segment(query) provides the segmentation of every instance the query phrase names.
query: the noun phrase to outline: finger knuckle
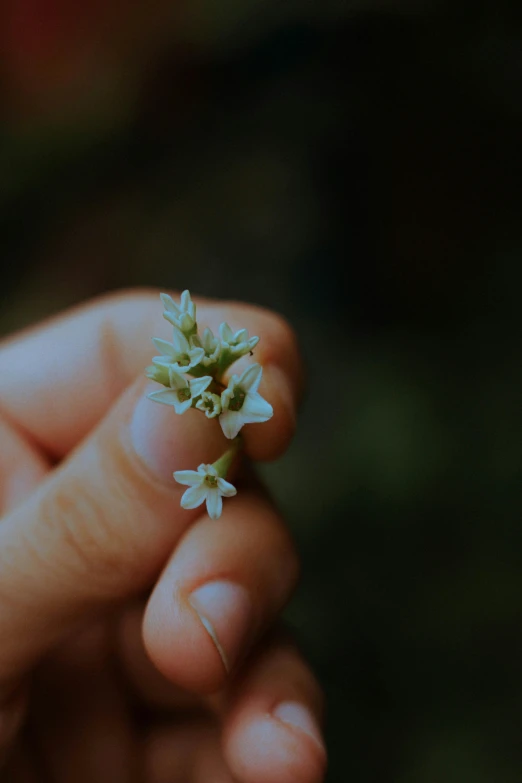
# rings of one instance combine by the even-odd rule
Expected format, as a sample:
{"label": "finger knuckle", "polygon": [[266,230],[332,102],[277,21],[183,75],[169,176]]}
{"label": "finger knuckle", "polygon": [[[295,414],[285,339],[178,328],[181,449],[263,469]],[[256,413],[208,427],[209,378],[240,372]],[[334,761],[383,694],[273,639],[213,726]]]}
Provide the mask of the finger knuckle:
{"label": "finger knuckle", "polygon": [[118,535],[117,526],[110,523],[113,516],[119,514],[117,495],[111,491],[111,505],[110,514],[103,501],[103,495],[99,495],[80,478],[69,477],[53,491],[45,495],[40,503],[39,520],[38,553],[41,559],[49,559],[48,565],[58,573],[73,577],[78,585],[78,576],[88,579],[89,591],[97,590],[114,592],[115,587],[135,561],[136,553],[128,538]]}

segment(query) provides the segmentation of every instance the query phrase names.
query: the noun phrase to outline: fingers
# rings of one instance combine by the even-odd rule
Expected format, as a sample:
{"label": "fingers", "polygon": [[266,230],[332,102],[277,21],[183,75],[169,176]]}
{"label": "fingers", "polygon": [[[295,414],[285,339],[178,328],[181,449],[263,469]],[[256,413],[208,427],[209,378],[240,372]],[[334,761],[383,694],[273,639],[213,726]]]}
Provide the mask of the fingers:
{"label": "fingers", "polygon": [[49,469],[48,463],[26,439],[14,429],[11,423],[6,420],[0,414],[0,514],[6,513],[25,497],[44,477]]}
{"label": "fingers", "polygon": [[[200,425],[207,423],[191,411],[180,417],[167,408],[168,419],[158,432],[152,431],[151,455],[155,447],[161,456],[156,473],[138,457],[132,431],[134,414],[142,402],[144,383],[140,381],[126,393],[90,438],[40,485],[26,501],[4,518],[0,527],[0,671],[0,680],[22,673],[74,623],[87,614],[142,591],[152,583],[182,532],[198,512],[185,512],[179,505],[182,490],[171,477],[174,470],[217,458],[223,449],[223,436],[211,426],[205,438],[198,434]],[[153,413],[157,406],[147,400]]]}
{"label": "fingers", "polygon": [[322,697],[321,690],[307,666],[293,647],[274,643],[261,653],[250,666],[236,686],[236,693],[225,721],[223,738],[224,756],[235,779],[243,783],[316,783],[323,781],[326,765],[326,754],[320,727],[322,720]]}
{"label": "fingers", "polygon": [[[146,386],[144,378],[128,389],[88,439],[45,480],[24,504],[15,508],[0,526],[0,658],[0,681],[22,674],[77,620],[105,605],[136,595],[151,585],[184,530],[200,512],[182,510],[179,505],[182,489],[172,478],[173,471],[195,468],[202,462],[214,462],[229,445],[218,424],[193,409],[178,417],[170,407],[158,405],[145,398]],[[81,400],[85,391],[78,389]]]}
{"label": "fingers", "polygon": [[203,706],[200,699],[193,694],[168,681],[153,664],[147,654],[143,641],[142,629],[145,606],[144,602],[137,602],[124,611],[118,623],[116,639],[116,647],[124,679],[130,691],[139,702],[147,707],[155,708],[161,711],[174,710],[178,712],[182,710],[193,713],[202,710]]}
{"label": "fingers", "polygon": [[147,783],[208,783],[230,783],[321,783],[325,775],[326,755],[321,729],[323,705],[321,691],[314,677],[295,648],[277,639],[256,651],[244,666],[228,697],[228,706],[223,713],[223,727],[220,737],[215,722],[210,718],[184,722],[152,729],[143,747]]}
{"label": "fingers", "polygon": [[106,780],[112,783],[137,783],[141,778],[138,773],[139,755],[137,751],[136,735],[125,695],[115,674],[109,629],[100,623],[83,629],[52,654],[39,669],[33,683],[32,702],[30,716],[33,738],[37,742],[41,763],[50,779],[59,783],[89,783]]}
{"label": "fingers", "polygon": [[265,497],[250,489],[228,502],[218,523],[203,517],[186,533],[160,578],[150,598],[144,621],[144,640],[150,658],[160,671],[172,682],[196,692],[211,693],[222,687],[227,677],[244,657],[252,645],[274,619],[288,599],[297,580],[298,562],[294,548],[279,516]]}
{"label": "fingers", "polygon": [[144,753],[144,780],[148,783],[237,783],[237,779],[233,778],[222,756],[220,738],[217,724],[206,721],[186,721],[180,724],[169,725],[154,729],[145,742]]}
{"label": "fingers", "polygon": [[[26,433],[39,444],[44,451],[58,457],[65,455],[95,427],[128,384],[149,365],[154,352],[151,340],[153,336],[171,338],[173,328],[163,319],[159,293],[124,293],[106,297],[51,321],[46,325],[14,338],[0,347],[0,406],[15,423],[19,430]],[[295,402],[301,387],[301,369],[294,335],[284,320],[268,311],[251,306],[229,303],[222,304],[205,301],[198,305],[198,318],[202,326],[208,325],[215,330],[224,319],[261,337],[254,358],[267,368],[261,391],[274,407],[274,418],[261,429],[258,424],[246,426],[248,447],[254,458],[272,459],[284,449],[293,428]]]}

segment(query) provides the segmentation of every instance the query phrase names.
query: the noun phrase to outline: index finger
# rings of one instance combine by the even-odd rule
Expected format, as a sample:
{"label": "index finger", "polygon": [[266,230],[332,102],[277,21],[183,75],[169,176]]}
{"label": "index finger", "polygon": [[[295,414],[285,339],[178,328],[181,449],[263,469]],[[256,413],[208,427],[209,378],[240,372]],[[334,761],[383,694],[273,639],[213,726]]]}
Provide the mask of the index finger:
{"label": "index finger", "polygon": [[[95,427],[121,393],[149,363],[154,352],[150,337],[171,338],[172,327],[163,319],[159,291],[131,292],[107,296],[69,312],[43,325],[10,339],[0,347],[0,408],[25,436],[36,442],[40,449],[57,458],[63,457]],[[259,430],[256,425],[245,427],[245,448],[254,459],[273,459],[285,449],[294,429],[296,402],[300,393],[302,372],[295,337],[286,321],[268,310],[238,303],[198,300],[198,321],[215,329],[223,320],[261,338],[256,350],[256,360],[265,368],[261,390],[274,409],[274,417]]]}

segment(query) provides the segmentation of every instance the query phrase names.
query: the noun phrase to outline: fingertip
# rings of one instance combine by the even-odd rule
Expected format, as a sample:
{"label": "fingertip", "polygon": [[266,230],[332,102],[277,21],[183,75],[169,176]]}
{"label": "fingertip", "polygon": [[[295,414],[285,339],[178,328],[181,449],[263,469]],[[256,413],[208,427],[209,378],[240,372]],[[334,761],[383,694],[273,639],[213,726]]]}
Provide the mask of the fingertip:
{"label": "fingertip", "polygon": [[225,754],[233,773],[244,783],[265,783],[269,780],[273,783],[319,783],[323,780],[326,768],[326,752],[321,742],[306,731],[282,721],[273,714],[257,714],[238,724],[229,726],[225,738]]}
{"label": "fingertip", "polygon": [[285,640],[275,638],[258,650],[257,655],[243,671],[230,704],[224,727],[224,751],[231,770],[244,783],[259,783],[269,780],[273,783],[321,783],[326,770],[327,756],[320,726],[323,712],[323,695],[319,685],[309,668],[296,649]]}
{"label": "fingertip", "polygon": [[149,658],[156,667],[170,682],[196,694],[210,694],[215,692],[221,687],[226,676],[226,671],[222,657],[211,635],[201,621],[195,609],[190,603],[187,596],[178,589],[171,591],[169,580],[160,580],[146,609],[143,625],[143,640]]}

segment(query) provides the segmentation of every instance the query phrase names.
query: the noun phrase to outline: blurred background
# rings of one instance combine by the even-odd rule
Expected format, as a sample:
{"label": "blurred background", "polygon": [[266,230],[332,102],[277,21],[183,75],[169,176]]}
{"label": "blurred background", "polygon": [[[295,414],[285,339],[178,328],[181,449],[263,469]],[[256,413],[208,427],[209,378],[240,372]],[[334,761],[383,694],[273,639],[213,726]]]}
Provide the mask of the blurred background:
{"label": "blurred background", "polygon": [[3,335],[98,293],[121,287],[151,285],[255,302],[281,311],[298,331],[310,378],[299,434],[287,457],[261,469],[287,515],[304,559],[304,580],[287,616],[327,691],[331,783],[519,783],[522,779],[522,530],[520,512],[522,395],[520,302],[522,235],[522,6],[500,0],[455,3],[432,0],[176,0],[76,0],[3,0],[0,10],[0,244],[2,263],[0,331]]}

